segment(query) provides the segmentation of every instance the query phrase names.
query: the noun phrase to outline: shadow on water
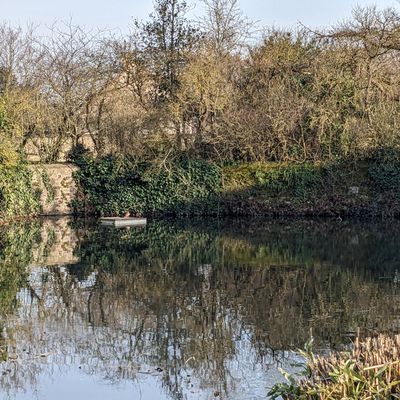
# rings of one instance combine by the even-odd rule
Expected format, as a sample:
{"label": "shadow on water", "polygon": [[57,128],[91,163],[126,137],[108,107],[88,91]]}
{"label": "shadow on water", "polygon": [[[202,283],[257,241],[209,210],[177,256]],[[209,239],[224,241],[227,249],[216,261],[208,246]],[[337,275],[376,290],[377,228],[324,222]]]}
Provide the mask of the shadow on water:
{"label": "shadow on water", "polygon": [[46,220],[0,228],[0,360],[0,390],[10,395],[39,386],[44,375],[57,381],[68,368],[78,368],[81,373],[99,377],[108,382],[135,381],[150,377],[160,385],[159,399],[212,398],[265,398],[268,384],[273,384],[277,377],[275,367],[293,358],[292,350],[303,346],[312,333],[319,349],[338,348],[350,342],[358,328],[365,334],[400,330],[399,307],[400,224],[396,222],[388,224],[323,221],[265,221],[217,220],[174,223],[170,221],[153,222],[143,229],[116,229],[100,227],[94,222],[61,220]]}

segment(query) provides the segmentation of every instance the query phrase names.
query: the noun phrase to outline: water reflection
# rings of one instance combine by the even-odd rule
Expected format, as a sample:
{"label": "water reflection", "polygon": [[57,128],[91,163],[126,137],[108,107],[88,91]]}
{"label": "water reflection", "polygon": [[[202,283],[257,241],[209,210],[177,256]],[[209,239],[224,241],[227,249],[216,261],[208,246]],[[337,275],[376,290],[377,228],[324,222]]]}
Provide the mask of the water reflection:
{"label": "water reflection", "polygon": [[[52,380],[62,392],[62,382],[74,376],[93,376],[113,386],[115,399],[123,398],[116,385],[125,384],[127,392],[138,393],[138,385],[149,383],[151,399],[265,398],[267,387],[277,379],[276,366],[293,359],[292,350],[303,345],[312,333],[319,348],[339,347],[351,340],[358,327],[362,332],[399,331],[399,306],[399,223],[373,224],[302,221],[298,222],[214,221],[210,224],[155,222],[142,229],[116,229],[100,227],[94,222],[59,220],[46,220],[0,229],[0,388],[4,396],[19,398],[24,391],[26,398],[46,398],[40,387]],[[100,385],[93,381],[85,389]]]}

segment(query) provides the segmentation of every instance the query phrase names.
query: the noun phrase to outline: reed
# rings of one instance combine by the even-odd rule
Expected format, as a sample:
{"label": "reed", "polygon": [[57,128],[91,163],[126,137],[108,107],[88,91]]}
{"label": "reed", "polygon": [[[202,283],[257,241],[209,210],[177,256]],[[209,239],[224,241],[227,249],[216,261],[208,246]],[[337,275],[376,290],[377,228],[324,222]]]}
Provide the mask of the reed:
{"label": "reed", "polygon": [[363,340],[357,339],[349,352],[333,352],[327,356],[315,355],[309,345],[301,353],[307,360],[299,378],[282,371],[288,382],[275,385],[269,393],[271,399],[281,398],[291,400],[312,400],[316,399],[327,400],[345,399],[350,400],[385,399],[400,399],[400,335],[393,336],[381,335],[374,338],[367,338]]}

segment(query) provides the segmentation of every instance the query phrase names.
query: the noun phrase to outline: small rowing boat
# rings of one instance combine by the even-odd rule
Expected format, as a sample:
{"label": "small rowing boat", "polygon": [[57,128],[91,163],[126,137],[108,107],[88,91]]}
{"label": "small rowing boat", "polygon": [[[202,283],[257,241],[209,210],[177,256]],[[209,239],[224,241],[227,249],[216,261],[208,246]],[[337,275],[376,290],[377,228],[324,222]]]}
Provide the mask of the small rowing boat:
{"label": "small rowing boat", "polygon": [[142,226],[147,224],[147,219],[145,218],[121,217],[102,217],[100,220],[102,225],[119,227],[136,226]]}

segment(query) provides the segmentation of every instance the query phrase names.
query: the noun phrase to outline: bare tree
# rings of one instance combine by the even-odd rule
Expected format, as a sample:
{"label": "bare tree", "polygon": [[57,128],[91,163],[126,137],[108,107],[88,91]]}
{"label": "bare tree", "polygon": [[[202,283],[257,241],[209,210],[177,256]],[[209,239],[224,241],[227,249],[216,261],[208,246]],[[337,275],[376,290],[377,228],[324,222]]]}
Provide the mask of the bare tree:
{"label": "bare tree", "polygon": [[254,32],[254,23],[244,16],[240,8],[238,0],[202,0],[206,7],[206,15],[200,19],[200,26],[206,33],[217,54],[223,55],[234,51],[238,51],[252,35]]}
{"label": "bare tree", "polygon": [[[114,66],[109,54],[108,47],[102,38],[103,32],[87,32],[69,22],[61,28],[52,27],[48,40],[41,44],[43,52],[43,59],[39,67],[39,71],[42,82],[42,91],[47,100],[50,111],[48,122],[48,133],[56,138],[55,145],[52,152],[48,155],[49,159],[56,159],[62,145],[66,140],[71,139],[73,143],[77,144],[87,128],[88,114],[92,112],[92,107],[98,97],[109,89],[114,77]],[[101,108],[101,102],[96,105]]]}
{"label": "bare tree", "polygon": [[5,22],[0,25],[0,90],[3,95],[17,85],[26,85],[31,84],[34,78],[35,62],[37,58],[37,50],[34,45],[34,26],[30,25],[24,31],[21,27],[14,28]]}

